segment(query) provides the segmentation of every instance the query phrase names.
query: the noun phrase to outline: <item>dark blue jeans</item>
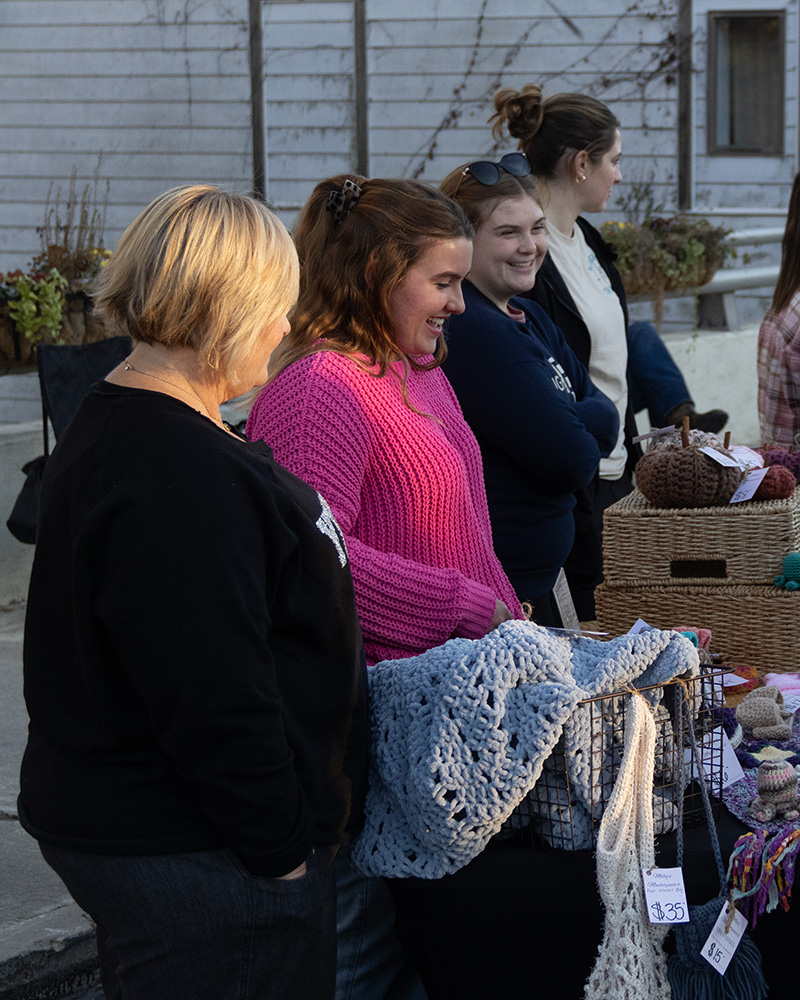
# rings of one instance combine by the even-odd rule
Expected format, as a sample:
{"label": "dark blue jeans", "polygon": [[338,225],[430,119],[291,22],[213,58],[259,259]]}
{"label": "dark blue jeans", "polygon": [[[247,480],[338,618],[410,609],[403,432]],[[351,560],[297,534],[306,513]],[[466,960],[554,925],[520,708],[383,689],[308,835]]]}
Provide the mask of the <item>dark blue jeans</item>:
{"label": "dark blue jeans", "polygon": [[59,875],[74,898],[96,923],[103,987],[108,1000],[333,1000],[336,957],[334,867],[331,850],[319,847],[307,860],[307,874],[300,879],[282,880],[251,875],[232,851],[226,850],[159,856],[105,856],[64,850],[48,845],[40,845],[44,858]]}
{"label": "dark blue jeans", "polygon": [[628,351],[628,368],[630,384],[630,401],[634,414],[647,407],[651,427],[665,427],[667,414],[683,403],[692,402],[685,380],[653,325],[647,322],[641,321],[629,324],[627,335]]}

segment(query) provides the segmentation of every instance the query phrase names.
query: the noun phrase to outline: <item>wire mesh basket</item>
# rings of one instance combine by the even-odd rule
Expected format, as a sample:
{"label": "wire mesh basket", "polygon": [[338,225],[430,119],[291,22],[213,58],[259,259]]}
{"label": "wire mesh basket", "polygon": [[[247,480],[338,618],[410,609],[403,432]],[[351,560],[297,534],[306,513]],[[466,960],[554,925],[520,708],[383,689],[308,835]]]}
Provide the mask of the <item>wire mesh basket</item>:
{"label": "wire mesh basket", "polygon": [[[578,744],[566,730],[546,762],[540,778],[507,823],[501,836],[514,834],[561,849],[575,850],[595,847],[603,812],[612,794],[623,755],[627,709],[634,694],[621,692],[580,701],[576,711],[578,728],[589,737]],[[704,668],[699,676],[680,678],[666,684],[636,689],[649,703],[656,722],[656,741],[653,792],[653,816],[656,835],[674,830],[678,826],[681,767],[684,771],[684,798],[683,821],[686,826],[705,820],[700,784],[695,780],[701,766],[717,816],[720,810],[723,781],[723,744],[722,713],[724,698],[722,679],[727,670]],[[676,699],[679,695],[679,685],[684,685],[688,698],[688,711],[684,710],[685,725],[692,724],[698,753],[693,751],[688,733],[676,731]]]}

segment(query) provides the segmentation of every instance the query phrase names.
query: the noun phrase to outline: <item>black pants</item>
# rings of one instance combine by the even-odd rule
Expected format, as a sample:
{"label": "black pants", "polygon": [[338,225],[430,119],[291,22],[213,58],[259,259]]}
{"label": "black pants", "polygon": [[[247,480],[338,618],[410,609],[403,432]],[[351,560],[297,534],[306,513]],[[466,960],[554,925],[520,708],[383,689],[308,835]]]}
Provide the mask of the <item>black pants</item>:
{"label": "black pants", "polygon": [[606,508],[629,494],[633,487],[631,475],[626,470],[618,480],[604,480],[597,477],[594,483],[576,495],[576,506],[573,512],[575,524],[575,541],[564,566],[579,621],[590,622],[596,619],[594,590],[603,580],[603,554],[602,545],[603,513]]}

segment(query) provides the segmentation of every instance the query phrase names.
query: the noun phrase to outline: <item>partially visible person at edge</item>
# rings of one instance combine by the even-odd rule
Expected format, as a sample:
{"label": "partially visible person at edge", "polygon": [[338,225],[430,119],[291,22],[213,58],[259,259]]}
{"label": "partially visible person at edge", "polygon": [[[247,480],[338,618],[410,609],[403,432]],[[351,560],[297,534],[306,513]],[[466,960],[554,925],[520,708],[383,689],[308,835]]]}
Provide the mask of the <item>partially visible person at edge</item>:
{"label": "partially visible person at edge", "polygon": [[520,296],[531,289],[548,250],[544,214],[535,194],[535,183],[523,153],[506,154],[498,163],[479,161],[456,169],[444,180],[439,189],[461,205],[476,231],[472,267],[463,285],[465,312],[449,318],[447,329],[448,352],[443,367],[481,448],[495,549],[517,593],[539,625],[563,624],[553,590],[560,570],[574,543],[574,492],[593,482],[601,457],[609,455],[618,439],[619,420],[616,407],[592,382],[561,333],[538,304]]}
{"label": "partially visible person at edge", "polygon": [[48,462],[42,489],[38,538],[27,609],[23,671],[31,727],[21,770],[20,819],[79,904],[95,922],[105,996],[127,1000],[315,1000],[334,996],[336,950],[334,856],[352,812],[360,813],[365,792],[368,731],[365,665],[346,547],[328,506],[315,491],[279,465],[263,442],[252,444],[222,423],[220,403],[266,381],[270,354],[289,329],[286,315],[297,297],[298,264],[290,236],[274,215],[254,199],[196,185],[163,193],[127,228],[101,278],[96,306],[131,335],[135,344],[128,359],[93,388]]}
{"label": "partially visible person at edge", "polygon": [[[338,175],[316,186],[294,232],[301,263],[301,290],[290,333],[275,358],[271,380],[255,402],[247,426],[250,436],[270,439],[278,459],[317,488],[327,500],[346,537],[368,662],[413,656],[456,636],[479,638],[522,610],[494,552],[479,449],[440,366],[445,353],[441,335],[447,318],[464,310],[461,283],[471,266],[473,229],[461,209],[443,195],[417,182]],[[339,959],[337,999],[424,996],[394,937],[394,908],[384,881],[357,875],[343,850],[337,860]]]}
{"label": "partially visible person at edge", "polygon": [[758,341],[758,406],[761,437],[763,445],[800,446],[800,173],[795,178],[791,194],[785,231],[782,244],[782,262],[772,302],[760,327]]}
{"label": "partially visible person at edge", "polygon": [[[594,589],[602,580],[602,511],[632,489],[632,470],[640,451],[631,441],[636,432],[633,407],[647,402],[653,422],[663,427],[695,412],[682,377],[651,324],[628,324],[626,296],[611,248],[581,214],[603,211],[615,184],[620,182],[621,139],[618,121],[604,103],[582,94],[557,94],[543,101],[541,87],[531,83],[518,92],[508,87],[496,93],[493,134],[498,140],[507,132],[518,141],[537,179],[537,192],[546,215],[549,252],[529,297],[540,304],[561,331],[594,382],[616,405],[620,419],[619,438],[611,454],[601,461],[597,484],[578,493],[575,511],[576,545],[565,567],[580,621],[595,619]],[[721,410],[694,417],[694,426],[719,429],[728,417]],[[629,345],[634,365],[628,366]],[[645,400],[634,397],[647,391]]]}

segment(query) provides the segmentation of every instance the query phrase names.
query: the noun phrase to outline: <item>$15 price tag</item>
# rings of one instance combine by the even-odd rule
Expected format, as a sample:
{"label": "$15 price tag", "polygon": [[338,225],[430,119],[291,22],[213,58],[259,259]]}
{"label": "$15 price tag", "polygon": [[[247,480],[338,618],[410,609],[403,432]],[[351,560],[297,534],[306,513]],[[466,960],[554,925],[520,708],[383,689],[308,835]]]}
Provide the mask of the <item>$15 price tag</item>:
{"label": "$15 price tag", "polygon": [[723,976],[726,970],[747,926],[747,919],[735,909],[731,920],[730,913],[731,904],[726,901],[722,908],[709,936],[703,946],[701,953],[704,959]]}
{"label": "$15 price tag", "polygon": [[669,924],[689,922],[688,909],[682,872],[682,868],[653,868],[643,870],[643,882],[649,919],[651,923]]}

